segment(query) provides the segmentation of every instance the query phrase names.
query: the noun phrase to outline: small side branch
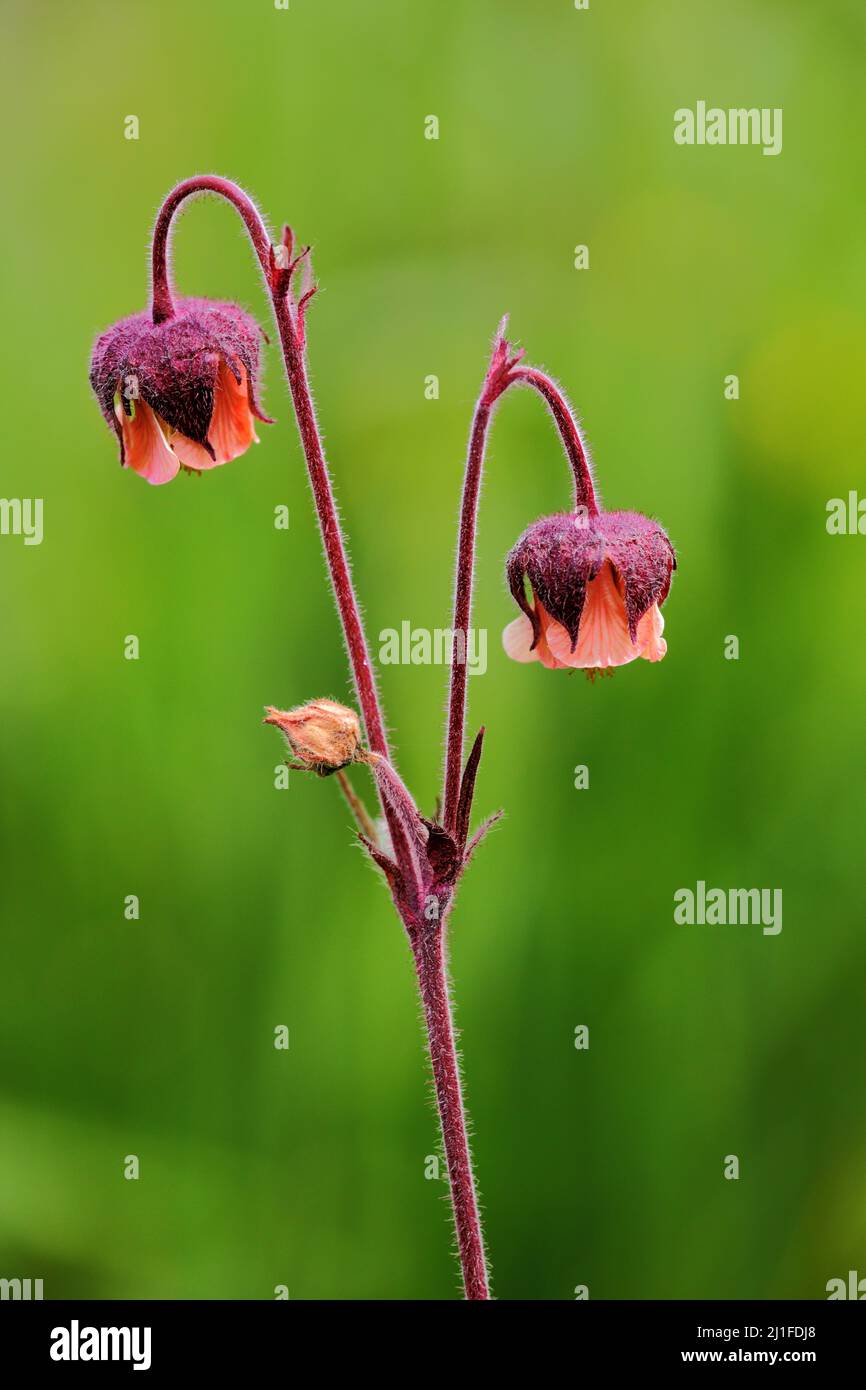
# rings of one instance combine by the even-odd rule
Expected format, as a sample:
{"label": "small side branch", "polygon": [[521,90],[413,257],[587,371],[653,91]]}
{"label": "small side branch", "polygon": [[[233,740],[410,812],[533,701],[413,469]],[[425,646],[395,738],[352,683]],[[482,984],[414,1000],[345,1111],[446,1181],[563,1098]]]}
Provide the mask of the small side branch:
{"label": "small side branch", "polygon": [[355,791],[344,770],[340,769],[336,773],[336,778],[342,793],[352,813],[358,827],[370,843],[375,846],[378,839],[375,825],[362,799]]}
{"label": "small side branch", "polygon": [[596,515],[598,510],[588,452],[572,409],[557,384],[541,370],[522,364],[522,351],[513,352],[505,336],[506,318],[498,329],[488,370],[475,410],[471,428],[462,495],[454,592],[453,641],[446,737],[445,776],[443,803],[443,825],[452,834],[456,830],[460,797],[465,731],[467,681],[466,653],[471,619],[477,516],[488,432],[494,405],[509,387],[522,384],[531,387],[545,400],[559,432],[574,476],[575,508],[585,508],[589,515]]}

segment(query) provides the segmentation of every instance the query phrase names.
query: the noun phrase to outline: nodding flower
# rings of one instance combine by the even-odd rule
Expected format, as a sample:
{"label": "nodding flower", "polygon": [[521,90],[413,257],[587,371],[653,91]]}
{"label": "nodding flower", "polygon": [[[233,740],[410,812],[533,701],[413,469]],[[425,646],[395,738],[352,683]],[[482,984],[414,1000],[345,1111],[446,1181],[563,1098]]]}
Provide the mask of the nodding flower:
{"label": "nodding flower", "polygon": [[581,668],[593,671],[624,665],[640,657],[650,661],[660,661],[667,651],[661,607],[669,591],[676,560],[672,546],[661,525],[636,512],[589,512],[583,506],[574,513],[549,516],[534,523],[522,535],[508,556],[507,575],[511,592],[522,612],[502,633],[506,654],[520,662],[538,660],[549,669]]}
{"label": "nodding flower", "polygon": [[272,423],[257,404],[260,330],[254,320],[236,305],[197,298],[179,299],[173,316],[155,324],[151,314],[145,311],[121,320],[98,338],[92,356],[90,380],[105,419],[119,439],[121,465],[132,469],[152,484],[168,483],[183,469],[197,474],[237,458],[257,439],[254,420]]}

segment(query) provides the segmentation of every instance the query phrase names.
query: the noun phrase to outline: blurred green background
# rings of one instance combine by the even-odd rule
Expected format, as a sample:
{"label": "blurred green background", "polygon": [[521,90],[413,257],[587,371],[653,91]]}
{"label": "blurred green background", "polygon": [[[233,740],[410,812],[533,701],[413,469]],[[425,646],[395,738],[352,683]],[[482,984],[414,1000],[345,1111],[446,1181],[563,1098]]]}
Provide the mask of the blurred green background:
{"label": "blurred green background", "polygon": [[[310,309],[310,369],[372,643],[389,626],[447,627],[463,450],[492,332],[507,309],[513,337],[561,380],[584,418],[605,502],[658,515],[677,546],[681,568],[666,609],[669,656],[598,682],[507,662],[498,635],[512,615],[502,558],[526,523],[569,501],[567,466],[539,401],[514,392],[496,418],[480,523],[476,623],[489,631],[488,673],[470,681],[470,724],[489,727],[476,810],[508,809],[465,880],[452,920],[452,965],[495,1291],[501,1298],[641,1297],[823,1297],[827,1279],[866,1268],[863,864],[864,538],[826,534],[826,500],[864,489],[866,251],[863,186],[852,157],[866,114],[862,74],[866,19],[858,1],[620,4],[487,0],[444,6],[341,0],[141,2],[128,11],[95,3],[4,5],[5,236],[3,497],[44,497],[44,544],[2,536],[2,971],[0,977],[0,1276],[44,1277],[46,1297],[273,1298],[413,1298],[457,1296],[444,1182],[424,1178],[437,1141],[409,954],[383,888],[357,852],[336,785],[298,776],[277,792],[278,736],[259,724],[263,705],[351,695],[301,456],[274,347],[266,353],[265,406],[279,421],[237,465],[155,489],[121,469],[86,382],[95,333],[147,303],[147,239],[161,196],[191,172],[224,172],[313,244],[321,294]],[[176,226],[175,276],[181,291],[239,298],[271,330],[257,269],[234,212],[212,200],[195,204]],[[381,682],[403,776],[430,809],[440,780],[444,668],[384,667]],[[697,103],[784,108],[784,149],[676,147],[672,112]],[[696,883],[784,890],[784,928],[675,926],[673,892]],[[723,1179],[725,1155],[740,1156],[740,1181]],[[140,896],[140,921],[124,920],[125,895]],[[125,1155],[139,1155],[140,1181],[123,1179]],[[140,637],[140,660],[123,660],[125,635]],[[590,1026],[589,1052],[573,1048],[576,1025]],[[573,269],[575,245],[589,245],[590,269]],[[291,507],[289,532],[273,528],[277,505]],[[290,1027],[290,1051],[273,1048],[277,1024]],[[740,376],[740,400],[723,398],[727,374]],[[723,659],[726,635],[739,636],[740,660]],[[590,767],[590,789],[573,789],[579,763]]]}

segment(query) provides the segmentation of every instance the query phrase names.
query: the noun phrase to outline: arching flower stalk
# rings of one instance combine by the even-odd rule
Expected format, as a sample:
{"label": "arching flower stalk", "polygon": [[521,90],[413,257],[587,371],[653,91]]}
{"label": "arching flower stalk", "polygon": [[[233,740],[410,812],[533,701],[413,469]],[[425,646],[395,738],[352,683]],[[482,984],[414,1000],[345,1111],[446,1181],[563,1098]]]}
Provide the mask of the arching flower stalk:
{"label": "arching flower stalk", "polygon": [[[454,599],[454,633],[441,816],[425,817],[392,763],[379,696],[309,386],[305,357],[307,308],[314,291],[308,246],[297,252],[288,226],[276,245],[252,200],[233,182],[212,174],[185,180],[170,193],[159,212],[152,241],[152,296],[150,310],[121,321],[97,339],[90,378],[103,414],[119,440],[121,463],[156,485],[170,481],[182,470],[199,474],[239,457],[256,438],[254,420],[270,423],[258,405],[259,333],[250,317],[235,305],[175,297],[169,277],[169,236],[175,212],[189,196],[214,192],[238,211],[257,257],[271,303],[361,717],[333,699],[319,699],[285,712],[268,705],[266,721],[283,731],[294,768],[337,777],[358,825],[358,838],[386,881],[412,952],[423,1007],[465,1294],[472,1301],[491,1297],[469,1147],[446,964],[447,927],[457,885],[479,843],[502,813],[491,816],[471,833],[473,798],[485,731],[481,728],[464,763],[466,660],[471,613],[476,520],[486,439],[494,407],[507,388],[523,383],[543,396],[558,428],[574,475],[575,510],[530,526],[511,554],[507,574],[522,615],[506,631],[505,648],[519,660],[539,660],[549,667],[618,665],[641,655],[655,661],[665,654],[658,609],[668,592],[674,555],[660,527],[635,514],[599,512],[587,453],[573,415],[555,383],[512,352],[500,327],[473,421],[463,490]],[[380,832],[345,773],[359,762],[372,773],[384,822]]]}

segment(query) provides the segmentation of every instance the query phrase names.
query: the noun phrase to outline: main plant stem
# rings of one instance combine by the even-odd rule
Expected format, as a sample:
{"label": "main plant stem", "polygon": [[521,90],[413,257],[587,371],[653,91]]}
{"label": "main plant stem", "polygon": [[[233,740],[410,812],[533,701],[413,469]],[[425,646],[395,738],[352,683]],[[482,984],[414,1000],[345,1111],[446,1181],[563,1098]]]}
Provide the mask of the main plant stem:
{"label": "main plant stem", "polygon": [[283,349],[284,362],[320,526],[330,575],[370,747],[388,757],[388,746],[375,679],[349,569],[348,561],[308,382],[297,318],[291,307],[288,292],[276,293],[274,251],[267,228],[255,204],[239,186],[219,176],[196,176],[178,185],[168,196],[160,210],[154,232],[152,254],[152,316],[156,324],[174,316],[175,311],[168,270],[168,235],[175,212],[188,196],[209,191],[223,196],[235,207],[243,221],[265,277]]}
{"label": "main plant stem", "polygon": [[285,365],[301,441],[306,460],[333,589],[341,619],[357,692],[371,749],[389,758],[388,743],[375,678],[352,581],[345,547],[310,390],[305,361],[287,297],[273,296],[273,307],[283,349]]}
{"label": "main plant stem", "polygon": [[[172,220],[180,204],[190,195],[211,191],[227,199],[241,216],[264,274],[280,338],[287,377],[322,536],[326,559],[370,748],[391,764],[383,715],[309,385],[304,351],[303,302],[294,304],[290,272],[278,265],[268,229],[255,204],[239,186],[221,177],[210,175],[191,178],[178,185],[168,196],[158,214],[152,245],[152,317],[156,324],[174,317],[175,310],[169,275],[168,242]],[[404,920],[410,938],[424,1011],[435,1088],[449,1173],[450,1190],[466,1297],[473,1300],[489,1298],[486,1267],[468,1144],[444,955],[444,925],[440,922],[426,929]],[[401,807],[394,776],[389,795],[382,794],[383,779],[377,778],[382,806],[389,825],[395,859],[408,881],[421,889],[417,851],[406,828],[405,807]]]}
{"label": "main plant stem", "polygon": [[486,1262],[471,1161],[448,986],[443,924],[432,925],[429,930],[419,929],[413,937],[412,947],[423,1006],[443,1142],[446,1157],[457,1240],[467,1300],[484,1300],[490,1298]]}

